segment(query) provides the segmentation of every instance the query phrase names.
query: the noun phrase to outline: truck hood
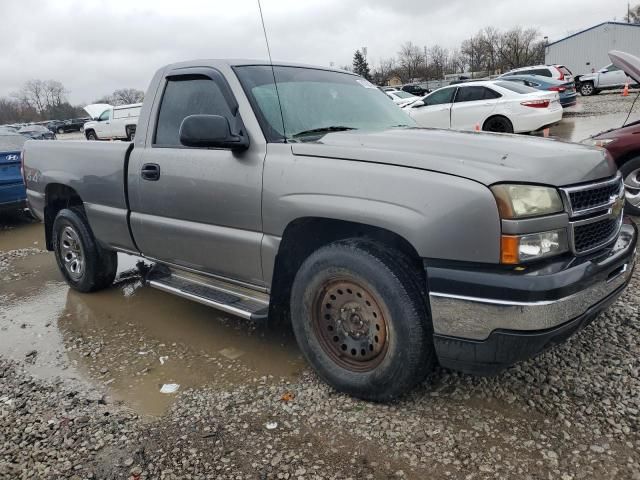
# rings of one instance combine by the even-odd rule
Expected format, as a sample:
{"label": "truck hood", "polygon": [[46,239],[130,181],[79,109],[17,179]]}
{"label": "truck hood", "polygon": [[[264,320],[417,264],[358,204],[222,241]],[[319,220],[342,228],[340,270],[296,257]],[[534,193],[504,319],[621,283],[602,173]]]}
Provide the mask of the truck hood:
{"label": "truck hood", "polygon": [[376,132],[351,131],[330,133],[315,141],[291,144],[293,155],[299,155],[332,158],[393,165],[432,171],[463,177],[488,185],[500,182],[520,182],[562,186],[606,178],[615,174],[616,168],[604,150],[552,139],[503,134],[482,133],[420,128],[399,128]]}
{"label": "truck hood", "polygon": [[613,64],[624,71],[631,78],[638,83],[640,83],[640,58],[625,52],[613,50],[608,54]]}
{"label": "truck hood", "polygon": [[83,108],[92,119],[99,117],[102,113],[112,107],[111,105],[107,104],[91,104],[84,107]]}

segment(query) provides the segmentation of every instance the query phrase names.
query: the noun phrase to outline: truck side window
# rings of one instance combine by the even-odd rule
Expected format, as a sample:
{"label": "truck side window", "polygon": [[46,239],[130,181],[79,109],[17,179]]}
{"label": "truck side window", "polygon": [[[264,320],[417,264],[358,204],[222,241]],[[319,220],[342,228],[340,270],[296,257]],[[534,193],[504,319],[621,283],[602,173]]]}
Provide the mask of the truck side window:
{"label": "truck side window", "polygon": [[109,120],[110,116],[110,110],[105,110],[100,116],[98,120],[99,121],[104,121]]}
{"label": "truck side window", "polygon": [[188,116],[198,114],[219,115],[227,117],[232,126],[234,120],[229,106],[216,82],[206,77],[195,77],[191,75],[168,80],[160,107],[156,129],[154,144],[160,146],[182,146],[179,137],[179,129],[184,118]]}

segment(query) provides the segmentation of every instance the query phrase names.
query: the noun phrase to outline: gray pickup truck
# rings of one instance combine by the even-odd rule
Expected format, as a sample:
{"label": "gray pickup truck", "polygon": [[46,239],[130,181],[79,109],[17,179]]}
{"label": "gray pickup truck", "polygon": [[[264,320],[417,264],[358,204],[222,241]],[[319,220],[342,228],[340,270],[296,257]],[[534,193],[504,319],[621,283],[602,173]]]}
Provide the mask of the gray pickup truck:
{"label": "gray pickup truck", "polygon": [[47,247],[54,252],[62,274],[71,287],[85,293],[108,287],[116,274],[117,252],[146,257],[154,266],[144,275],[148,285],[256,321],[289,317],[302,353],[322,378],[339,390],[365,399],[385,401],[411,389],[437,364],[470,373],[491,374],[538,353],[578,331],[615,300],[628,283],[634,263],[637,232],[635,225],[623,217],[623,183],[605,150],[540,138],[419,128],[377,88],[359,76],[326,68],[261,62],[205,60],[169,65],[156,72],[145,98],[134,143],[27,142],[23,154],[23,170],[31,209],[44,221]]}

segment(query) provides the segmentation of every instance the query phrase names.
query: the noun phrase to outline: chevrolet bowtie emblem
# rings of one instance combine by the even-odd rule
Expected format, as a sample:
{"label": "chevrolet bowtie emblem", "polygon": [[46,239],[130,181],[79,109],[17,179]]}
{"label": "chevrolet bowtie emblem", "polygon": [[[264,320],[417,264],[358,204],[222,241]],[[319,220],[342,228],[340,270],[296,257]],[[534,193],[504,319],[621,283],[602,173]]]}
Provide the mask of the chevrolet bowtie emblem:
{"label": "chevrolet bowtie emblem", "polygon": [[615,197],[615,201],[611,207],[610,211],[610,215],[617,218],[622,212],[624,205],[624,198],[622,197]]}

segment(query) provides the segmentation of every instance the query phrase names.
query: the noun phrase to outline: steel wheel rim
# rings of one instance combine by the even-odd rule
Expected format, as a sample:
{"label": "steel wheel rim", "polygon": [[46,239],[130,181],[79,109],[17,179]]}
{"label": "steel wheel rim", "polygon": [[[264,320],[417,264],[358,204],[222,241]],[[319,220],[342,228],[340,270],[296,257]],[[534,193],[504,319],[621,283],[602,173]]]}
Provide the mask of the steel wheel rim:
{"label": "steel wheel rim", "polygon": [[60,243],[60,253],[65,269],[70,276],[75,279],[79,279],[83,274],[85,270],[85,257],[79,236],[73,227],[66,225],[60,234],[59,245]]}
{"label": "steel wheel rim", "polygon": [[624,179],[625,193],[626,201],[634,207],[640,207],[640,168],[639,168],[632,171],[626,175]]}
{"label": "steel wheel rim", "polygon": [[340,367],[355,372],[365,372],[373,370],[383,360],[388,349],[389,336],[386,310],[382,308],[381,303],[371,291],[360,282],[352,278],[341,277],[328,280],[317,293],[313,303],[312,322],[313,330],[324,352]]}

